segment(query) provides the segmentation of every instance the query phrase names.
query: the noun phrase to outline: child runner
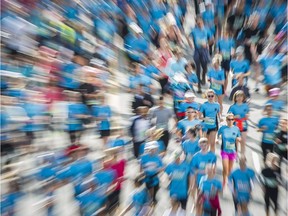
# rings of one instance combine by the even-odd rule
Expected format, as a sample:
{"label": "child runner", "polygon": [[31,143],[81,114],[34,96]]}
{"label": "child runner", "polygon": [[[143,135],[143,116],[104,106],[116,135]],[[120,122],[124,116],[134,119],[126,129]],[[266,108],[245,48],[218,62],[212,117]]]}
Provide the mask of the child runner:
{"label": "child runner", "polygon": [[223,169],[223,187],[224,185],[225,187],[227,178],[230,174],[233,167],[234,161],[237,157],[237,143],[240,143],[241,138],[240,137],[240,132],[238,127],[233,125],[234,121],[234,115],[230,112],[226,117],[227,125],[221,126],[218,132],[218,138],[221,136],[222,141],[221,146],[221,153]]}
{"label": "child runner", "polygon": [[143,170],[145,175],[145,180],[146,186],[152,199],[154,206],[157,202],[156,197],[157,192],[159,189],[159,180],[158,175],[163,169],[163,165],[161,157],[157,154],[158,145],[157,142],[153,141],[153,142],[146,143],[145,147],[145,151],[147,151],[147,153],[142,156],[140,160],[141,170]]}
{"label": "child runner", "polygon": [[238,212],[241,212],[241,215],[248,216],[250,215],[248,209],[248,205],[250,201],[253,184],[254,179],[255,175],[254,171],[246,166],[246,160],[245,156],[243,156],[239,158],[239,162],[240,168],[235,169],[231,174],[229,177],[229,186],[231,190],[233,195],[233,199],[235,207],[236,215],[238,215]]}
{"label": "child runner", "polygon": [[264,110],[264,111],[266,115],[265,117],[261,118],[258,124],[258,132],[262,132],[263,134],[262,138],[261,147],[262,148],[264,163],[266,160],[266,156],[268,153],[273,151],[274,142],[275,134],[275,130],[277,129],[279,121],[280,120],[272,115],[273,111],[272,105],[270,104],[266,104]]}
{"label": "child runner", "polygon": [[200,119],[204,119],[204,127],[207,131],[207,134],[208,142],[210,146],[210,150],[215,153],[215,141],[216,135],[218,128],[220,111],[220,107],[219,103],[215,102],[215,97],[216,95],[214,91],[215,90],[209,89],[206,91],[206,95],[208,99],[208,101],[204,102],[200,108],[200,115],[199,113]]}
{"label": "child runner", "polygon": [[239,90],[234,94],[233,98],[234,104],[230,106],[229,110],[228,108],[228,113],[232,113],[234,115],[235,119],[235,123],[234,123],[239,129],[241,133],[241,153],[244,154],[245,154],[245,145],[246,145],[248,122],[247,122],[249,115],[249,109],[250,111],[249,105],[246,101],[246,98],[244,92],[240,90]]}
{"label": "child runner", "polygon": [[194,128],[189,128],[186,133],[187,140],[185,140],[182,144],[182,148],[184,152],[185,156],[185,160],[187,164],[190,164],[193,156],[195,154],[199,151],[201,150],[198,144],[199,138],[197,135],[197,130],[194,126]]}

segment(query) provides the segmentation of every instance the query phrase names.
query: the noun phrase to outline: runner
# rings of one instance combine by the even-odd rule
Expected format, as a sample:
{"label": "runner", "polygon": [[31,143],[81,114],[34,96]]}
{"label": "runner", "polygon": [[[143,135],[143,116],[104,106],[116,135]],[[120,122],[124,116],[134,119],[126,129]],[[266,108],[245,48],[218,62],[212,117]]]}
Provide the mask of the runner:
{"label": "runner", "polygon": [[197,115],[200,108],[200,104],[196,102],[195,101],[196,96],[195,96],[193,92],[189,91],[187,91],[184,96],[185,96],[185,101],[181,102],[179,106],[178,116],[181,117],[185,117],[185,113],[188,107],[192,107],[193,109],[197,111]]}
{"label": "runner", "polygon": [[236,125],[239,129],[241,133],[241,154],[245,154],[245,148],[246,144],[248,127],[248,123],[247,121],[249,117],[249,111],[250,109],[248,103],[246,102],[246,98],[243,91],[239,90],[234,94],[233,100],[234,102],[234,104],[229,107],[228,112],[228,113],[232,113],[234,115],[235,119],[234,125]]}
{"label": "runner", "polygon": [[193,127],[194,128],[189,128],[186,133],[187,141],[186,139],[183,143],[182,141],[182,148],[185,155],[185,160],[187,164],[190,164],[193,157],[197,152],[201,150],[198,144],[199,138],[197,128]]}
{"label": "runner", "polygon": [[216,95],[214,91],[215,90],[209,89],[206,92],[206,97],[209,99],[201,105],[200,110],[200,114],[199,112],[200,119],[204,120],[204,128],[207,130],[206,135],[207,133],[208,142],[210,146],[210,150],[215,153],[215,144],[216,134],[218,130],[219,119],[220,115],[220,107],[219,103],[215,102],[215,97]]}
{"label": "runner", "polygon": [[[233,168],[234,162],[236,160],[237,156],[237,150],[238,152],[237,144],[241,142],[239,127],[233,125],[235,118],[233,114],[232,113],[228,113],[226,117],[227,125],[221,126],[218,132],[218,139],[221,135],[221,141],[222,139],[221,146],[221,153],[223,169],[222,176],[223,174],[223,187],[225,187],[227,182],[227,178],[230,174]],[[217,143],[220,143],[219,142],[217,139]]]}
{"label": "runner", "polygon": [[258,132],[262,132],[263,133],[261,145],[263,156],[264,163],[266,160],[266,156],[268,153],[273,151],[273,147],[275,134],[275,130],[277,129],[279,121],[278,118],[273,117],[273,109],[271,104],[266,104],[264,109],[264,113],[266,116],[261,119],[258,124]]}
{"label": "runner", "polygon": [[222,115],[223,107],[224,90],[225,76],[225,71],[220,67],[222,59],[222,57],[216,54],[212,60],[212,66],[209,70],[207,76],[208,80],[210,83],[210,89],[214,90],[214,91],[217,96],[217,100],[220,106],[220,115]]}
{"label": "runner", "polygon": [[240,168],[234,170],[229,177],[229,186],[232,192],[236,214],[237,216],[239,212],[242,215],[250,215],[249,212],[248,207],[251,197],[252,190],[253,186],[253,182],[255,179],[255,175],[254,171],[246,166],[246,158],[243,156],[239,158],[239,162]]}

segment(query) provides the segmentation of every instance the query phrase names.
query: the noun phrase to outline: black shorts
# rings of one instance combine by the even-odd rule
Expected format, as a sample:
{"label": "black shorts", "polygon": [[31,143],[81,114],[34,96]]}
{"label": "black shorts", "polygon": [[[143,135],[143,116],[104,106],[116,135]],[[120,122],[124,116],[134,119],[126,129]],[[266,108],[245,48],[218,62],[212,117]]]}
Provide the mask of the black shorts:
{"label": "black shorts", "polygon": [[108,212],[112,212],[119,204],[120,196],[120,190],[117,190],[113,192],[108,196],[107,200],[108,198],[107,208]]}
{"label": "black shorts", "polygon": [[224,60],[221,62],[221,66],[224,70],[225,74],[225,80],[227,77],[227,75],[230,69],[230,59],[226,60]]}
{"label": "black shorts", "polygon": [[110,130],[100,130],[100,136],[101,138],[110,136]]}
{"label": "black shorts", "polygon": [[207,131],[207,135],[211,134],[209,133],[214,131],[217,132],[218,131],[218,127],[214,127],[216,128],[208,129]]}

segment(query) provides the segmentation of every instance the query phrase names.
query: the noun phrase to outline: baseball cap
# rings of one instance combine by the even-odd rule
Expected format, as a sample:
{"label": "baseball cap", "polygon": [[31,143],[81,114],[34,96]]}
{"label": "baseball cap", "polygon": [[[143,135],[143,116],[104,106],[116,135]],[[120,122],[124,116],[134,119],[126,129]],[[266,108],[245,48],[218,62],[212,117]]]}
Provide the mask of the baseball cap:
{"label": "baseball cap", "polygon": [[190,91],[187,91],[184,96],[186,97],[184,98],[195,98],[196,97],[194,93]]}

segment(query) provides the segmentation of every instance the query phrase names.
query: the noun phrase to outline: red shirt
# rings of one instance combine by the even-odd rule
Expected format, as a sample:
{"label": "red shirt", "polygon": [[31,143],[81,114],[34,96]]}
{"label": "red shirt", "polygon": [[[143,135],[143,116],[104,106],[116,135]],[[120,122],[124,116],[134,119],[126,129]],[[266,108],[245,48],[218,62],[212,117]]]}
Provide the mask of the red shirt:
{"label": "red shirt", "polygon": [[126,163],[126,160],[122,159],[124,160],[117,161],[116,163],[112,164],[105,165],[104,169],[111,169],[115,171],[116,175],[116,180],[113,182],[117,184],[117,185],[115,190],[117,191],[121,189],[122,183],[123,181],[122,177],[124,176],[124,172]]}

